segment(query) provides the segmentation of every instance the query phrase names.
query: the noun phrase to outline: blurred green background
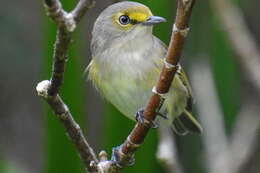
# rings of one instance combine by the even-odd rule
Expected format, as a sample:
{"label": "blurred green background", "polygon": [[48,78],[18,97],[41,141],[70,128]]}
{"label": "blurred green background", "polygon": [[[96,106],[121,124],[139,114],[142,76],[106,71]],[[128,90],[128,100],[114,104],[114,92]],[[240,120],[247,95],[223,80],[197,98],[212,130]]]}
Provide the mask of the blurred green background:
{"label": "blurred green background", "polygon": [[[1,59],[0,68],[0,106],[1,110],[0,119],[0,173],[32,173],[36,172],[49,173],[84,173],[84,168],[75,150],[66,135],[63,128],[47,105],[36,96],[35,87],[39,81],[49,78],[51,72],[52,54],[56,31],[54,23],[47,17],[41,1],[17,1],[11,0],[0,6],[0,32],[1,38],[0,55]],[[65,75],[65,81],[61,90],[61,94],[76,120],[80,124],[90,143],[96,152],[104,149],[110,153],[112,148],[122,143],[135,124],[123,116],[112,106],[101,98],[92,86],[90,82],[86,82],[83,72],[90,60],[90,53],[89,46],[93,23],[100,12],[115,1],[97,0],[96,6],[88,12],[74,34],[73,39],[69,52],[69,59]],[[224,32],[208,1],[198,1],[195,6],[191,20],[191,30],[185,46],[182,61],[187,72],[191,73],[190,68],[199,61],[209,62],[213,75],[218,98],[224,115],[225,131],[229,137],[244,97],[258,97],[247,82],[246,77],[242,72]],[[178,152],[184,172],[201,173],[206,172],[205,149],[201,137],[193,135],[185,137],[177,137]],[[140,172],[155,173],[164,171],[155,156],[158,141],[156,130],[151,130],[143,145],[136,154],[136,164],[124,170],[124,173]],[[151,8],[154,14],[165,17],[168,22],[155,27],[154,34],[168,44],[171,33],[172,24],[175,17],[176,1],[170,0],[138,0]],[[249,28],[259,46],[260,36],[260,14],[258,9],[260,2],[256,0],[247,1],[243,0],[231,1],[242,10]],[[260,152],[258,148],[256,155],[258,159],[252,166],[251,173],[260,172],[259,161]],[[77,1],[62,0],[65,10],[71,10],[75,5]]]}

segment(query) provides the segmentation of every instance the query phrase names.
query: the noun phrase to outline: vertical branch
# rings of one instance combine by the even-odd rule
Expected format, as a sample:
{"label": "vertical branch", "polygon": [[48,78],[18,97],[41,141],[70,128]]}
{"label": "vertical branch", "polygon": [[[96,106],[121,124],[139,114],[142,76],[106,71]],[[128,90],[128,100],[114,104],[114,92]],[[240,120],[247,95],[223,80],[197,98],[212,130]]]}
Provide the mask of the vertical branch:
{"label": "vertical branch", "polygon": [[55,96],[59,91],[59,89],[62,83],[64,78],[64,74],[67,58],[68,47],[70,42],[71,42],[71,32],[69,32],[63,27],[58,27],[55,45],[54,49],[53,62],[52,68],[51,83],[50,87],[48,90],[48,94],[51,96]]}
{"label": "vertical branch", "polygon": [[[66,63],[68,47],[71,41],[71,34],[75,29],[77,24],[87,10],[91,6],[93,1],[80,0],[76,8],[69,13],[63,10],[61,3],[57,0],[45,0],[45,6],[50,16],[58,27],[53,58],[53,69],[51,79],[50,81],[46,80],[39,83],[36,88],[38,95],[43,97],[49,104],[54,111],[56,115],[63,124],[71,140],[77,149],[85,165],[89,172],[111,173],[120,171],[124,167],[130,164],[133,164],[133,156],[138,147],[142,144],[151,126],[137,123],[133,130],[122,145],[114,149],[112,159],[108,161],[107,154],[103,151],[99,153],[99,161],[86,140],[78,124],[74,120],[68,108],[58,94],[59,89],[63,81],[64,72]],[[156,112],[160,107],[164,100],[163,97],[168,91],[177,70],[184,42],[189,30],[188,25],[192,10],[195,0],[178,0],[176,22],[173,26],[173,30],[167,55],[164,66],[160,75],[160,78],[156,86],[153,90],[154,93],[144,111],[144,117],[149,121],[153,121],[156,117]]]}
{"label": "vertical branch", "polygon": [[53,60],[52,73],[50,81],[46,80],[39,83],[36,88],[38,95],[42,97],[46,100],[53,110],[58,118],[64,126],[69,137],[75,146],[85,165],[89,172],[98,172],[97,164],[98,160],[95,154],[90,146],[86,140],[80,127],[73,118],[69,109],[66,105],[61,98],[58,93],[63,81],[65,68],[67,59],[68,48],[71,41],[72,32],[75,30],[77,24],[82,17],[90,6],[93,1],[80,0],[75,9],[71,13],[65,12],[59,0],[45,0],[45,6],[48,14],[57,26],[57,33],[54,50],[53,56]]}

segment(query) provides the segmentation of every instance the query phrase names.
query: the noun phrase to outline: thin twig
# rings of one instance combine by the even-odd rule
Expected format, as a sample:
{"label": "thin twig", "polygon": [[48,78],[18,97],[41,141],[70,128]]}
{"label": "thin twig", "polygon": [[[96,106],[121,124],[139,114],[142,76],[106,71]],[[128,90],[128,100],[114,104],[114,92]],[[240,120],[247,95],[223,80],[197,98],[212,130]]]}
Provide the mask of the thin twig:
{"label": "thin twig", "polygon": [[78,23],[82,17],[83,17],[87,10],[91,8],[95,5],[95,1],[93,0],[83,0],[79,1],[79,2],[72,12],[72,16],[73,15],[76,22]]}
{"label": "thin twig", "polygon": [[[188,32],[188,24],[191,14],[192,10],[195,0],[178,0],[177,12],[176,21],[173,27],[173,31],[166,59],[167,62],[173,66],[172,68],[167,68],[169,67],[164,66],[160,75],[160,78],[156,86],[156,91],[150,99],[144,111],[144,118],[149,121],[153,121],[156,117],[156,112],[160,107],[163,102],[162,94],[167,93],[170,87],[171,83],[178,68],[178,63],[181,57],[181,53],[185,38]],[[123,167],[133,163],[133,157],[134,153],[144,140],[150,128],[150,126],[143,125],[138,122],[122,145],[121,145],[115,149],[114,148],[113,159],[110,161],[105,162],[107,163],[100,165],[104,167],[104,170],[108,168],[111,169],[109,171],[115,172],[119,170]]]}
{"label": "thin twig", "polygon": [[[133,154],[143,141],[151,126],[147,126],[137,123],[125,142],[121,146],[114,149],[112,160],[107,160],[107,155],[103,150],[99,155],[99,163],[93,151],[86,141],[78,124],[74,120],[68,108],[61,99],[58,94],[59,89],[63,81],[65,67],[68,47],[71,40],[71,34],[74,30],[78,21],[83,15],[87,8],[89,7],[86,0],[81,0],[73,11],[70,13],[65,12],[58,0],[45,0],[45,5],[50,16],[58,26],[58,29],[53,58],[53,71],[51,81],[44,81],[38,84],[37,89],[38,94],[44,98],[45,98],[65,127],[72,141],[75,145],[84,162],[87,169],[91,172],[97,172],[108,173],[117,172],[129,164],[133,163]],[[195,0],[178,0],[178,4],[176,22],[174,26],[166,60],[168,66],[164,66],[158,82],[156,88],[157,93],[153,95],[145,109],[144,116],[147,120],[155,120],[155,113],[160,107],[163,102],[163,99],[159,93],[163,94],[168,92],[171,83],[178,68],[178,63],[181,56],[181,53],[185,38],[188,32],[188,23]],[[169,65],[173,67],[168,68]]]}
{"label": "thin twig", "polygon": [[53,60],[52,73],[50,81],[46,80],[39,83],[36,88],[38,95],[43,97],[46,100],[53,110],[55,114],[62,123],[66,130],[69,137],[75,146],[89,172],[98,172],[97,164],[98,160],[93,150],[88,143],[85,138],[79,125],[75,121],[69,110],[69,109],[60,97],[58,93],[63,81],[65,68],[67,57],[68,48],[71,41],[71,36],[76,27],[76,25],[90,6],[93,1],[80,0],[77,5],[75,9],[71,13],[67,13],[63,8],[59,0],[45,0],[45,6],[49,16],[51,17],[57,26],[57,33],[53,56]]}
{"label": "thin twig", "polygon": [[253,36],[250,32],[245,21],[244,22],[244,17],[240,9],[232,3],[231,0],[210,0],[212,7],[220,22],[222,27],[225,31],[231,46],[235,52],[237,56],[236,57],[240,63],[242,67],[246,73],[246,76],[254,87],[256,88],[260,95],[260,75],[259,71],[260,63],[260,54],[259,47],[256,42]]}

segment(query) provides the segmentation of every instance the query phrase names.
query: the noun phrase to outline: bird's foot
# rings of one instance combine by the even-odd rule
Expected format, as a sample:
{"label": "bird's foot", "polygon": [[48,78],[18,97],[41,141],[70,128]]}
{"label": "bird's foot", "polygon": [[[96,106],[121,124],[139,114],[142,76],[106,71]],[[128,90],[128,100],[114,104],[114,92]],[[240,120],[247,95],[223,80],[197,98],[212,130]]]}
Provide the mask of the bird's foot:
{"label": "bird's foot", "polygon": [[[154,121],[152,121],[145,119],[144,114],[143,116],[144,110],[145,109],[141,109],[139,110],[138,110],[135,117],[136,121],[140,123],[141,124],[150,126],[152,128],[158,128],[158,124]],[[165,119],[167,119],[167,116],[164,115],[158,112],[156,112],[157,115]]]}
{"label": "bird's foot", "polygon": [[135,163],[135,159],[133,155],[126,155],[120,151],[120,146],[116,146],[118,147],[114,147],[112,151],[112,157],[111,159],[119,168],[123,168],[125,166],[130,166],[134,164]]}

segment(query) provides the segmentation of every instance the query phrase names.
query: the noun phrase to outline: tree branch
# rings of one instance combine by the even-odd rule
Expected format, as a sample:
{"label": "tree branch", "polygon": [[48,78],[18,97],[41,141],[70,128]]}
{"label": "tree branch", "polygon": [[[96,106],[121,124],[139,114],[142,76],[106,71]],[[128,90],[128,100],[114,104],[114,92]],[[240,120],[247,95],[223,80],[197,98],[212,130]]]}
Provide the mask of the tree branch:
{"label": "tree branch", "polygon": [[77,5],[75,9],[70,13],[64,11],[61,4],[59,0],[45,0],[45,6],[49,16],[50,16],[57,26],[58,27],[56,39],[53,56],[53,60],[52,73],[50,81],[46,80],[39,83],[36,88],[38,95],[42,97],[46,100],[53,110],[58,119],[61,121],[65,128],[69,137],[75,146],[89,172],[98,172],[97,163],[98,163],[98,159],[86,140],[79,125],[75,121],[68,108],[58,94],[61,85],[63,81],[65,68],[67,57],[68,48],[71,41],[71,36],[76,27],[76,25],[93,2],[93,1],[80,0]]}
{"label": "tree branch", "polygon": [[[173,30],[170,43],[168,50],[165,64],[160,75],[160,78],[155,88],[154,94],[150,99],[144,111],[144,118],[149,121],[153,121],[156,117],[156,113],[164,101],[163,94],[167,93],[169,89],[176,72],[178,69],[178,63],[180,59],[182,50],[184,43],[185,38],[188,32],[188,24],[191,14],[192,10],[195,0],[178,0],[177,12],[176,21],[173,26]],[[150,126],[137,123],[132,131],[123,144],[113,150],[113,156],[111,161],[107,161],[104,165],[103,163],[104,170],[108,168],[114,172],[115,172],[121,169],[125,166],[133,164],[133,157],[135,152],[143,142],[148,132],[149,132]]]}
{"label": "tree branch", "polygon": [[[43,97],[49,104],[57,116],[63,124],[71,140],[77,149],[85,165],[89,172],[110,173],[119,171],[126,166],[133,163],[133,154],[142,143],[150,128],[150,126],[137,123],[125,142],[120,146],[113,149],[113,155],[111,160],[107,160],[107,155],[103,150],[99,155],[99,162],[97,159],[94,152],[87,142],[78,124],[74,120],[68,108],[58,94],[59,89],[63,81],[65,67],[66,63],[68,47],[71,40],[71,34],[76,27],[76,25],[82,17],[86,11],[91,6],[93,1],[80,0],[76,8],[69,13],[63,10],[61,3],[57,0],[45,0],[45,6],[50,17],[51,17],[58,27],[53,58],[53,67],[51,79],[50,81],[43,81],[38,84],[36,88],[38,95]],[[153,121],[156,117],[156,112],[160,107],[164,101],[163,97],[168,91],[176,72],[178,69],[178,63],[180,59],[183,45],[188,32],[188,24],[189,20],[195,0],[178,0],[177,14],[175,23],[173,26],[173,31],[164,67],[163,68],[157,86],[153,89],[154,93],[144,111],[144,117],[149,121]]]}
{"label": "tree branch", "polygon": [[93,0],[83,0],[79,1],[79,2],[73,11],[71,12],[74,17],[75,21],[78,23],[82,17],[83,17],[87,10],[93,7],[94,7],[95,3],[95,1]]}

